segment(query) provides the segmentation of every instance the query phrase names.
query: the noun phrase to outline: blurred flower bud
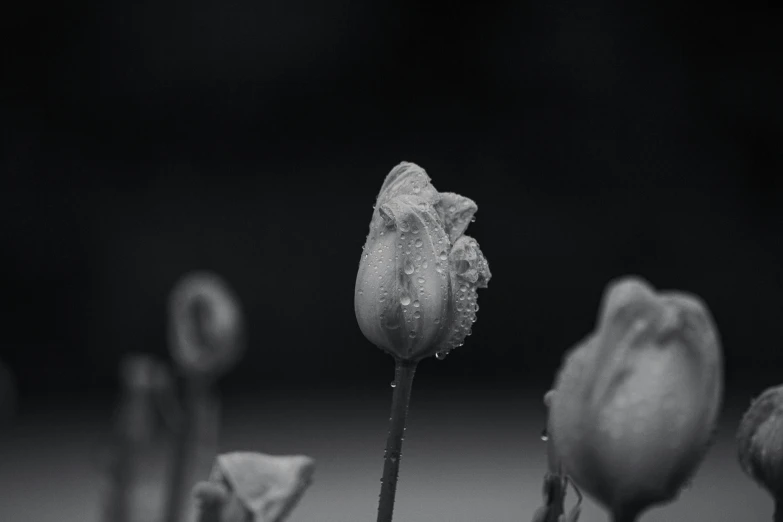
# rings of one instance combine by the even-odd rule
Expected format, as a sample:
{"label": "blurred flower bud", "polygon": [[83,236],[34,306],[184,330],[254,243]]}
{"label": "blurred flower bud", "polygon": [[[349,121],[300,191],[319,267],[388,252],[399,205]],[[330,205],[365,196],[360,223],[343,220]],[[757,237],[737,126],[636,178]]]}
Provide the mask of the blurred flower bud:
{"label": "blurred flower bud", "polygon": [[208,482],[197,484],[193,491],[199,502],[199,522],[280,522],[285,519],[298,502],[311,481],[314,470],[314,460],[305,456],[274,456],[249,452],[236,452],[218,456]]}
{"label": "blurred flower bud", "polygon": [[639,279],[627,278],[611,283],[604,297],[596,331],[569,353],[558,375],[554,392],[548,395],[549,411],[548,433],[555,454],[549,460],[563,466],[563,471],[607,509],[631,520],[652,505],[672,500],[694,472],[711,442],[722,398],[723,362],[717,331],[705,305],[696,297],[676,292],[656,294],[651,287]]}
{"label": "blurred flower bud", "polygon": [[743,471],[764,488],[777,500],[783,499],[783,386],[776,386],[766,390],[753,402],[741,421],[737,435],[739,461]]}
{"label": "blurred flower bud", "polygon": [[430,183],[430,179],[423,169],[411,163],[403,162],[388,174],[377,199],[358,271],[355,290],[355,311],[358,323],[365,336],[377,346],[401,360],[417,360],[436,354],[441,358],[453,348],[462,344],[476,318],[476,288],[486,288],[490,276],[488,265],[475,240],[462,235],[477,208],[471,200],[454,194],[439,194]]}
{"label": "blurred flower bud", "polygon": [[224,372],[238,360],[244,348],[241,311],[238,300],[223,280],[215,274],[204,272],[195,272],[187,275],[179,281],[172,292],[169,303],[171,348],[173,358],[186,373],[213,376]]}

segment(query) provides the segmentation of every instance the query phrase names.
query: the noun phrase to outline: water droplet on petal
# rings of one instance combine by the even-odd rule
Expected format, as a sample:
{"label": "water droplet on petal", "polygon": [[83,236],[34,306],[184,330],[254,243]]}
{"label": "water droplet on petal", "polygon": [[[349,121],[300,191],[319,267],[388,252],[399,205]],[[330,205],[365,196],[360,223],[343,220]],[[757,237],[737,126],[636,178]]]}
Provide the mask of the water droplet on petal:
{"label": "water droplet on petal", "polygon": [[440,255],[439,253],[439,258],[444,261],[447,260],[448,257],[446,252],[445,251],[441,251]]}
{"label": "water droplet on petal", "polygon": [[413,303],[413,306],[417,308],[420,306],[420,302],[417,300],[416,299]]}
{"label": "water droplet on petal", "polygon": [[547,429],[548,428],[544,428],[541,433],[540,437],[542,441],[548,441],[549,437],[549,435]]}
{"label": "water droplet on petal", "polygon": [[414,315],[414,317],[418,319],[419,318],[421,317],[421,312],[417,311],[415,311],[413,315]]}
{"label": "water droplet on petal", "polygon": [[406,259],[404,266],[404,270],[405,274],[409,275],[413,274],[414,270],[414,266],[413,265],[409,259]]}
{"label": "water droplet on petal", "polygon": [[411,300],[409,296],[407,295],[403,295],[400,299],[400,303],[404,306],[406,306],[410,304]]}
{"label": "water droplet on petal", "polygon": [[421,239],[417,239],[415,242],[415,246],[417,247],[421,247],[423,243]]}
{"label": "water droplet on petal", "polygon": [[397,385],[396,381],[392,380],[394,381],[391,381],[390,386],[393,388],[395,388]]}
{"label": "water droplet on petal", "polygon": [[416,333],[415,331],[411,331],[409,334],[410,339],[411,338],[415,338],[416,337]]}
{"label": "water droplet on petal", "polygon": [[419,277],[417,280],[419,284],[421,284],[425,283],[425,279],[423,277]]}

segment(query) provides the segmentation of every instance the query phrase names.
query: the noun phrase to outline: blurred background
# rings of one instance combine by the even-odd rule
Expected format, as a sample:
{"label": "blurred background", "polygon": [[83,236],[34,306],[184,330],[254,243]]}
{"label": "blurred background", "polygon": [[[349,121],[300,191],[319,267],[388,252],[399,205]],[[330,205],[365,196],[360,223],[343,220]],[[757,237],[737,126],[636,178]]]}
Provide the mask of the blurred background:
{"label": "blurred background", "polygon": [[[386,173],[401,160],[416,162],[428,171],[437,189],[467,195],[480,207],[467,233],[478,240],[493,272],[471,338],[443,361],[425,360],[417,373],[397,510],[399,520],[529,520],[540,499],[539,476],[544,472],[542,399],[565,351],[593,329],[601,293],[611,278],[639,274],[657,287],[695,292],[709,304],[722,338],[726,358],[727,406],[723,439],[682,502],[649,515],[654,520],[746,520],[771,518],[771,502],[739,472],[731,442],[740,413],[761,389],[783,381],[783,283],[782,78],[778,49],[783,16],[763,3],[703,8],[695,3],[603,1],[589,8],[575,2],[515,2],[483,7],[386,0],[363,2],[169,0],[132,2],[83,0],[65,3],[16,3],[0,17],[3,74],[0,86],[0,287],[5,302],[0,357],[17,384],[15,414],[5,416],[0,520],[88,520],[97,501],[88,453],[110,424],[122,355],[137,351],[168,359],[166,301],[173,284],[187,271],[206,268],[222,275],[238,294],[247,319],[248,350],[243,361],[220,382],[226,405],[226,444],[271,453],[307,453],[319,459],[321,475],[291,520],[348,521],[374,518],[393,371],[393,360],[364,339],[353,316],[353,286],[375,199]],[[598,508],[588,508],[586,520],[602,520]]]}

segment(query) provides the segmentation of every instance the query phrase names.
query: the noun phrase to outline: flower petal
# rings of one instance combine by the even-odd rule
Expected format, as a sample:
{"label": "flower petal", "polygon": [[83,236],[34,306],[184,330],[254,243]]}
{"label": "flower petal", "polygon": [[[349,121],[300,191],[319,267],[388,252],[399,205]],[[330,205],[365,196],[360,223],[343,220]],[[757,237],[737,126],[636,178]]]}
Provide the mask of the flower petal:
{"label": "flower petal", "polygon": [[431,180],[424,169],[414,163],[406,162],[401,162],[390,171],[385,180],[378,195],[376,202],[376,208],[390,201],[394,198],[401,195],[411,195],[419,197],[432,206],[439,201],[440,195],[431,183]]}
{"label": "flower petal", "polygon": [[448,270],[451,288],[451,300],[449,308],[450,323],[449,328],[438,344],[438,352],[445,355],[454,348],[462,345],[466,337],[471,334],[472,325],[477,319],[478,304],[477,299],[477,288],[486,288],[491,275],[487,262],[480,249],[476,240],[467,236],[462,236],[457,240],[449,254],[449,266]]}
{"label": "flower petal", "polygon": [[455,193],[445,192],[440,194],[440,200],[434,205],[442,220],[446,231],[449,235],[452,242],[454,242],[463,234],[470,223],[477,209],[477,205],[473,200]]}
{"label": "flower petal", "polygon": [[310,483],[314,469],[314,461],[306,456],[274,456],[250,452],[236,452],[218,456],[209,481],[227,483],[231,491],[254,516],[253,522],[281,522],[295,506]]}

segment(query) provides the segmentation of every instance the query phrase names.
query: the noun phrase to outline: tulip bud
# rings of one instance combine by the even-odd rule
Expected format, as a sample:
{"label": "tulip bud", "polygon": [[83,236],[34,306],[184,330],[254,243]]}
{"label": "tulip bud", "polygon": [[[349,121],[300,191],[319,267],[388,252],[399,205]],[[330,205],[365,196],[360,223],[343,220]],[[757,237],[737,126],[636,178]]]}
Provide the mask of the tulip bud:
{"label": "tulip bud", "polygon": [[314,469],[314,460],[305,456],[272,456],[259,453],[245,452],[236,452],[218,456],[208,482],[197,484],[193,491],[199,502],[199,522],[282,522],[296,505],[311,482]]}
{"label": "tulip bud", "polygon": [[611,284],[604,297],[596,331],[568,354],[556,380],[554,392],[548,396],[549,410],[548,432],[555,455],[551,456],[578,485],[617,517],[632,520],[651,505],[672,500],[696,469],[711,442],[722,397],[723,362],[717,331],[706,307],[698,298],[682,293],[657,293],[640,279],[626,278]]}
{"label": "tulip bud", "polygon": [[242,340],[242,318],[238,300],[223,280],[216,275],[206,272],[194,272],[181,279],[172,292],[169,303],[170,315],[170,332],[172,356],[181,368],[189,374],[204,375],[216,375],[223,372],[236,362],[244,348]]}
{"label": "tulip bud", "polygon": [[461,344],[475,319],[476,305],[476,288],[485,288],[490,277],[488,265],[475,240],[462,235],[477,207],[471,200],[454,194],[438,194],[423,169],[411,163],[401,163],[388,174],[376,202],[356,281],[355,312],[360,329],[370,341],[399,359],[416,361],[439,352],[441,358],[452,348]]}
{"label": "tulip bud", "polygon": [[753,402],[741,421],[737,436],[739,459],[743,471],[768,491],[778,503],[783,497],[783,386],[776,386],[766,390]]}

